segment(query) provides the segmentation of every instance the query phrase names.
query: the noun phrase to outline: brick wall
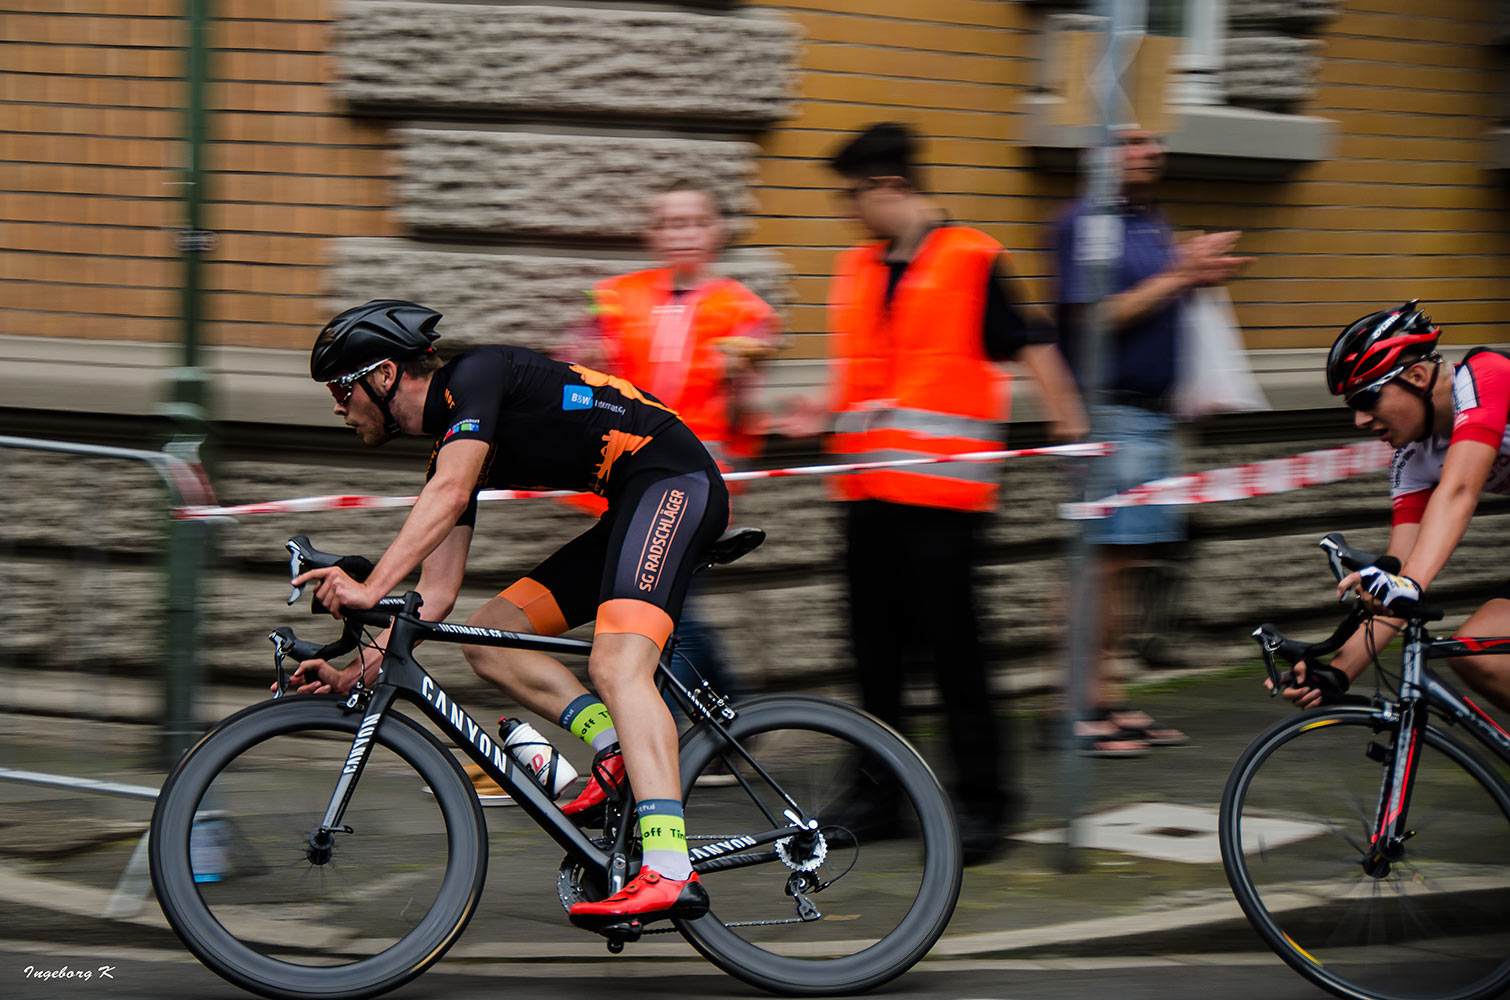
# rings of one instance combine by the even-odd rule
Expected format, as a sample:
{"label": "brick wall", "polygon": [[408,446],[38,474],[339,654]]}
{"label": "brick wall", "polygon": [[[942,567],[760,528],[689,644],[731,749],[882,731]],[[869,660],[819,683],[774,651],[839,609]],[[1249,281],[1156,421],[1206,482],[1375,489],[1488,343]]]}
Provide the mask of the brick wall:
{"label": "brick wall", "polygon": [[[186,29],[179,0],[15,1],[1,23],[6,45],[0,127],[5,134],[0,176],[0,334],[131,340],[176,340],[180,270],[171,232],[181,224],[183,61]],[[220,235],[206,270],[206,343],[301,348],[327,312],[321,293],[333,237],[386,236],[394,231],[388,128],[348,117],[330,84],[332,0],[217,0],[211,34],[213,82],[207,100],[212,117],[207,225]]]}
{"label": "brick wall", "polygon": [[[1510,315],[1503,279],[1510,265],[1510,183],[1491,169],[1483,138],[1499,117],[1492,67],[1506,56],[1490,44],[1500,11],[1494,0],[1347,0],[1337,17],[1313,29],[1324,46],[1317,97],[1294,110],[1336,120],[1341,135],[1337,156],[1278,182],[1168,180],[1162,195],[1175,226],[1244,229],[1241,250],[1258,258],[1231,290],[1250,348],[1325,347],[1342,324],[1380,304],[1421,296],[1455,343],[1494,342]],[[942,0],[926,4],[901,0],[804,0],[771,5],[793,17],[805,33],[797,114],[761,140],[756,240],[778,249],[794,271],[793,356],[821,358],[824,292],[836,251],[859,234],[842,220],[821,160],[851,131],[879,119],[906,121],[926,137],[927,182],[954,219],[983,228],[1010,248],[1036,299],[1051,297],[1052,268],[1045,224],[1075,188],[1075,178],[1043,172],[1021,144],[1023,119],[1013,110],[1018,96],[1034,84],[1041,17],[1033,5],[985,0]]]}
{"label": "brick wall", "polygon": [[[1339,122],[1339,155],[1278,183],[1187,181],[1167,185],[1168,212],[1177,225],[1244,228],[1243,250],[1260,257],[1232,290],[1251,347],[1319,346],[1337,326],[1372,306],[1411,294],[1430,301],[1456,343],[1493,341],[1510,312],[1500,288],[1510,249],[1505,178],[1489,169],[1482,138],[1498,116],[1492,68],[1504,55],[1488,43],[1499,15],[1494,0],[1352,0],[1318,33],[1326,48],[1318,96],[1299,110]],[[0,333],[133,340],[175,340],[178,268],[170,233],[177,223],[183,21],[178,0],[30,0],[6,16],[0,181]],[[835,251],[860,235],[838,213],[821,160],[851,128],[882,118],[906,120],[927,136],[928,182],[955,219],[983,227],[1011,248],[1035,298],[1050,296],[1044,224],[1074,188],[1074,178],[1043,172],[1022,145],[1015,101],[1036,80],[1040,15],[1036,5],[998,0],[805,0],[768,6],[793,20],[803,33],[796,113],[759,136],[757,211],[746,242],[775,250],[793,274],[789,358],[821,358],[824,290]],[[404,232],[397,131],[383,120],[353,117],[339,88],[335,0],[221,0],[216,7],[209,225],[222,235],[208,270],[208,342],[299,349],[327,312],[326,294],[348,290],[332,276],[339,238],[395,236]]]}

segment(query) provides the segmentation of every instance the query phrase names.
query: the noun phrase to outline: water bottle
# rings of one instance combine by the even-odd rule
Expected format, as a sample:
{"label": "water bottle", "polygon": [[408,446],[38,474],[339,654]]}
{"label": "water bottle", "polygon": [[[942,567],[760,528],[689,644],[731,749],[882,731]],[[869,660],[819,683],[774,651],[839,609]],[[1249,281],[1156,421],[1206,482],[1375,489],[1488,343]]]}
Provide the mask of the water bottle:
{"label": "water bottle", "polygon": [[194,882],[199,883],[221,882],[230,871],[229,827],[225,820],[212,816],[202,818],[196,816],[191,828],[190,845],[190,859]]}
{"label": "water bottle", "polygon": [[530,724],[522,720],[506,717],[499,720],[500,732],[506,748],[519,763],[532,774],[535,780],[553,801],[579,776],[573,766]]}

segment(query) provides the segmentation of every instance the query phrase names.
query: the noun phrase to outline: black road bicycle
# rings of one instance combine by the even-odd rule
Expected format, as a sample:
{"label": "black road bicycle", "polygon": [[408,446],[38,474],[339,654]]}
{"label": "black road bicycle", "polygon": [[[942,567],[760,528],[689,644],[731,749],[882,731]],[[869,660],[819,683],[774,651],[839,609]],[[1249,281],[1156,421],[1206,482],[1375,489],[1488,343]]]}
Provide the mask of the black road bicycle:
{"label": "black road bicycle", "polygon": [[[603,898],[622,887],[640,868],[632,791],[611,799],[596,829],[580,830],[486,728],[474,720],[412,657],[416,642],[463,643],[581,655],[591,642],[424,621],[412,591],[365,612],[348,611],[342,638],[324,647],[299,640],[286,627],[272,633],[280,695],[288,684],[283,659],[335,658],[357,648],[367,627],[393,626],[376,683],[348,695],[275,696],[221,721],[182,758],[162,788],[149,831],[152,882],[165,917],[193,954],[215,973],[252,992],[278,998],[353,998],[379,995],[421,974],[454,944],[480,903],[490,847],[512,860],[537,857],[540,844],[523,844],[531,820],[566,852],[552,885],[534,888],[523,872],[509,872],[511,913],[530,908],[554,936],[553,907]],[[817,996],[859,992],[888,982],[919,962],[942,934],[956,905],[962,872],[958,834],[949,800],[928,765],[902,736],[857,708],[817,697],[777,694],[728,705],[708,684],[689,689],[669,673],[670,642],[656,675],[693,721],[680,738],[679,756],[692,858],[713,899],[709,914],[665,927],[618,924],[604,931],[611,953],[644,934],[675,931],[722,971],[774,993]],[[491,811],[491,828],[462,769],[443,736],[508,791],[520,808]],[[759,545],[765,534],[746,528],[717,540],[705,564],[729,563]],[[294,574],[340,561],[299,536],[288,542]],[[698,780],[706,771],[724,778],[717,788]],[[542,932],[518,918],[525,939]],[[402,699],[418,713],[398,711]]]}
{"label": "black road bicycle", "polygon": [[[1390,676],[1375,658],[1376,673],[1384,680],[1372,697],[1357,695],[1285,718],[1260,735],[1239,758],[1226,785],[1220,816],[1220,842],[1226,875],[1246,916],[1268,945],[1301,976],[1339,997],[1373,1000],[1466,1000],[1500,995],[1510,982],[1510,734],[1426,666],[1431,659],[1510,653],[1510,638],[1432,638],[1426,626],[1444,616],[1439,608],[1395,603],[1390,613],[1406,620],[1399,676]],[[1275,691],[1288,680],[1275,667],[1275,655],[1293,665],[1335,652],[1370,615],[1359,607],[1326,640],[1312,645],[1286,638],[1269,624],[1255,629]],[[1381,561],[1377,556],[1349,548],[1336,533],[1321,540],[1336,577]],[[1492,752],[1488,761],[1445,729],[1458,726]]]}

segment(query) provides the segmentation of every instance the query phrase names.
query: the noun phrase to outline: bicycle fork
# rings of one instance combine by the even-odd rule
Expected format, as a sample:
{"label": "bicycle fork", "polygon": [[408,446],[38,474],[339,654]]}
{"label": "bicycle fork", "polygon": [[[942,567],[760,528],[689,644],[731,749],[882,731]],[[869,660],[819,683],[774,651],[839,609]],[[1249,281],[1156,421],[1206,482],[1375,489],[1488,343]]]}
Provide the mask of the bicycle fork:
{"label": "bicycle fork", "polygon": [[1394,746],[1386,750],[1371,742],[1368,756],[1386,764],[1368,848],[1360,862],[1365,873],[1378,880],[1387,877],[1393,864],[1402,860],[1405,853],[1404,844],[1414,833],[1407,826],[1409,805],[1424,743],[1427,714],[1420,684],[1424,669],[1418,635],[1407,635],[1402,669],[1401,700],[1395,710],[1395,730]]}
{"label": "bicycle fork", "polygon": [[392,702],[395,691],[391,686],[383,685],[373,692],[366,706],[366,710],[320,826],[310,834],[306,855],[311,864],[322,865],[328,863],[333,853],[335,833],[353,833],[342,821],[360,775],[371,754],[378,726]]}

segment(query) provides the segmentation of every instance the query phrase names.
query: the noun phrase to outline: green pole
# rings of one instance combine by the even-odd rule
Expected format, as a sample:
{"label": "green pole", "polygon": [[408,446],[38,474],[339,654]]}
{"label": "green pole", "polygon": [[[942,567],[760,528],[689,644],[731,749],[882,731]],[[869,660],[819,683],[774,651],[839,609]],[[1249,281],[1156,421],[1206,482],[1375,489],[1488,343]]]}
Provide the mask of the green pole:
{"label": "green pole", "polygon": [[[176,235],[183,268],[181,304],[183,349],[182,364],[170,373],[169,400],[163,409],[173,425],[164,450],[196,463],[208,429],[208,379],[200,364],[200,326],[202,302],[202,257],[213,248],[213,236],[202,224],[206,198],[203,162],[208,131],[205,97],[208,79],[210,0],[187,0],[187,41],[185,53],[185,114],[184,226]],[[167,528],[167,649],[163,672],[164,690],[161,752],[165,765],[171,766],[198,736],[194,709],[198,672],[198,599],[208,527],[197,521],[169,521]]]}

